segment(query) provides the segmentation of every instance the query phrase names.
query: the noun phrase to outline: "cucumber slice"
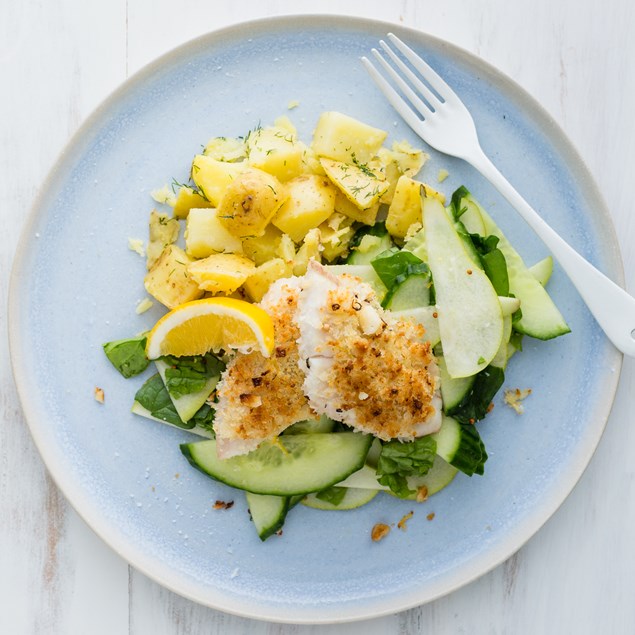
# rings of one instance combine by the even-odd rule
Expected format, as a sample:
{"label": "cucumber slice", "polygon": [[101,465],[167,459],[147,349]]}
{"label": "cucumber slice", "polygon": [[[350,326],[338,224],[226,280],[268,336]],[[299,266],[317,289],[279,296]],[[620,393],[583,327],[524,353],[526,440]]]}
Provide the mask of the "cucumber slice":
{"label": "cucumber slice", "polygon": [[408,487],[416,492],[405,499],[410,500],[416,500],[418,494],[421,488],[425,487],[427,491],[427,495],[430,496],[437,493],[451,483],[459,470],[455,467],[451,465],[438,455],[434,459],[433,466],[425,476],[419,477],[407,477]]}
{"label": "cucumber slice", "polygon": [[441,392],[444,413],[449,413],[465,399],[469,393],[475,381],[475,376],[464,377],[460,378],[451,378],[448,374],[444,358],[440,355],[437,359],[437,364],[439,369]]}
{"label": "cucumber slice", "polygon": [[425,339],[430,342],[432,347],[436,346],[441,340],[437,315],[437,311],[436,306],[424,306],[401,311],[394,311],[393,316],[399,319],[408,319],[423,326],[426,332]]}
{"label": "cucumber slice", "polygon": [[404,277],[402,280],[396,279],[395,284],[386,296],[382,303],[385,308],[394,311],[401,311],[417,307],[422,307],[430,305],[430,292],[431,280],[429,274],[418,273]]}
{"label": "cucumber slice", "polygon": [[458,235],[446,211],[438,200],[424,197],[422,201],[427,250],[435,288],[439,326],[447,369],[451,377],[464,377],[474,375],[487,366],[499,349],[503,334],[503,320],[501,306],[496,293],[490,281],[482,270],[475,266],[465,249],[463,240]]}
{"label": "cucumber slice", "polygon": [[180,445],[183,454],[193,466],[212,478],[237,488],[255,493],[288,496],[320,491],[345,479],[348,475],[362,467],[372,441],[372,436],[351,432],[284,435],[271,442],[264,442],[251,453],[222,460],[218,459],[215,440]]}
{"label": "cucumber slice", "polygon": [[337,484],[337,486],[356,489],[361,489],[382,490],[387,491],[390,489],[386,486],[382,485],[378,482],[375,468],[367,464],[359,470],[351,474],[343,481]]}
{"label": "cucumber slice", "polygon": [[525,265],[521,257],[509,242],[490,216],[481,207],[481,213],[485,224],[486,234],[498,236],[499,240],[498,247],[503,253],[507,263],[510,291],[514,296],[520,300],[522,309],[522,318],[513,326],[516,330],[532,337],[543,340],[551,339],[571,331],[560,312],[540,282]]}
{"label": "cucumber slice", "polygon": [[437,454],[448,463],[470,476],[475,473],[482,474],[484,470],[484,464],[487,458],[487,453],[475,427],[469,424],[460,424],[456,419],[444,415],[440,431],[432,435],[437,443]]}
{"label": "cucumber slice", "polygon": [[[408,477],[407,479],[409,488],[416,491],[425,486],[428,491],[428,495],[433,495],[448,485],[454,478],[458,470],[438,455],[435,458],[432,468],[426,475],[421,477]],[[352,474],[337,486],[347,487],[353,489],[361,489],[390,492],[388,487],[380,484],[377,480],[376,472],[372,467],[365,465],[362,469]],[[409,499],[416,500],[416,494],[413,494]]]}
{"label": "cucumber slice", "polygon": [[[214,389],[220,379],[220,375],[208,379],[203,388],[199,391],[178,397],[170,396],[171,399],[180,418],[185,422],[189,421],[206,401]],[[164,384],[167,388],[165,372],[171,366],[162,359],[158,359],[154,362]]]}
{"label": "cucumber slice", "polygon": [[286,518],[287,513],[290,508],[288,497],[255,494],[251,492],[245,492],[247,503],[251,517],[259,537],[263,541],[281,529]]}
{"label": "cucumber slice", "polygon": [[292,425],[284,431],[284,434],[303,434],[326,433],[332,432],[335,426],[335,422],[324,414],[319,419],[302,421],[296,423]]}
{"label": "cucumber slice", "polygon": [[372,500],[377,495],[378,490],[367,489],[347,488],[343,498],[337,505],[321,499],[314,493],[309,494],[302,500],[302,504],[311,508],[330,511],[341,511],[354,509],[366,504]]}

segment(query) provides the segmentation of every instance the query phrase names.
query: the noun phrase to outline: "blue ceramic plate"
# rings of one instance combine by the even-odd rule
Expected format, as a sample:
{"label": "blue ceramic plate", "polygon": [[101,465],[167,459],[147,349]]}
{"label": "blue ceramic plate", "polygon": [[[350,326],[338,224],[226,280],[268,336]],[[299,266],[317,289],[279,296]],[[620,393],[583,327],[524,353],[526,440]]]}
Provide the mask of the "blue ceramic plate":
{"label": "blue ceramic plate", "polygon": [[[244,616],[288,622],[347,621],[386,614],[429,601],[468,583],[506,559],[537,531],[568,495],[589,461],[603,431],[618,380],[622,357],[611,347],[558,267],[548,287],[574,332],[551,342],[525,340],[525,350],[510,363],[505,386],[533,389],[522,417],[496,400],[495,410],[480,427],[490,457],[484,477],[457,477],[451,486],[416,509],[405,533],[396,529],[380,543],[370,541],[370,530],[376,522],[395,523],[414,506],[383,494],[358,511],[323,512],[301,507],[291,512],[282,535],[261,543],[249,521],[243,496],[189,468],[178,448],[190,435],[131,415],[129,406],[141,379],[124,381],[107,362],[100,344],[146,330],[160,316],[158,307],[139,317],[134,309],[143,292],[144,261],[127,247],[128,236],[146,238],[151,191],[174,178],[186,181],[191,158],[212,135],[236,136],[288,113],[307,142],[320,112],[338,110],[390,131],[390,139],[420,143],[382,98],[358,61],[391,29],[427,58],[466,101],[477,123],[484,148],[497,165],[564,238],[612,278],[621,281],[621,262],[611,220],[589,174],[565,137],[540,106],[509,79],[464,51],[420,32],[360,19],[328,17],[295,17],[244,24],[204,36],[164,56],[129,80],[90,117],[58,160],[27,223],[14,268],[10,305],[12,359],[24,410],[44,462],[71,503],[100,536],[135,567],[167,587],[200,603]],[[546,256],[546,249],[494,190],[466,164],[434,153],[422,176],[434,184],[440,167],[451,173],[440,188],[447,193],[464,183],[490,211],[530,264]],[[236,500],[231,510],[213,510],[215,499]],[[92,398],[95,385],[105,389],[104,406]],[[290,101],[299,101],[297,109],[287,111]]]}

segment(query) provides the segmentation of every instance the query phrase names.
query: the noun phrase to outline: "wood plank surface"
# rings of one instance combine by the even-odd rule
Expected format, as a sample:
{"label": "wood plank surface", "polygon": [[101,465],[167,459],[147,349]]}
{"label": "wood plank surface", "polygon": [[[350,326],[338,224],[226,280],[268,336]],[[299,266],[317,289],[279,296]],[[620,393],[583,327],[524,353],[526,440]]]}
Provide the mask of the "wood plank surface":
{"label": "wood plank surface", "polygon": [[[635,163],[635,127],[630,119],[635,109],[635,9],[630,0],[599,4],[590,0],[520,3],[498,0],[391,1],[363,0],[308,2],[304,0],[245,0],[225,1],[113,0],[103,3],[57,0],[46,2],[4,0],[0,33],[0,53],[3,93],[0,103],[0,307],[5,307],[12,261],[22,224],[45,176],[63,146],[82,121],[113,88],[152,59],[195,36],[242,20],[294,13],[345,13],[405,24],[444,38],[478,55],[515,79],[553,115],[585,158],[610,208],[623,254],[628,289],[635,292],[635,215],[632,210],[632,174]],[[635,480],[633,406],[635,363],[626,359],[613,411],[596,455],[573,493],[533,539],[501,566],[461,590],[422,607],[384,618],[346,625],[304,626],[270,624],[227,615],[198,605],[164,589],[130,567],[87,528],[49,478],[26,427],[10,370],[5,310],[0,318],[0,634],[164,635],[206,633],[221,635],[363,635],[432,633],[499,634],[635,633]]]}

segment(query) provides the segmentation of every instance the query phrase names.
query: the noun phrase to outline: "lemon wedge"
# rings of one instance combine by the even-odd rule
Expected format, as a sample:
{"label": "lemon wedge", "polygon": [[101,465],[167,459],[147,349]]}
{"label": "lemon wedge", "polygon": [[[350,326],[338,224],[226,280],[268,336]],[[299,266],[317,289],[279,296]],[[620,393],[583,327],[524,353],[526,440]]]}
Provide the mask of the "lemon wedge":
{"label": "lemon wedge", "polygon": [[266,357],[270,357],[274,344],[274,332],[271,318],[262,308],[242,300],[224,297],[218,297],[190,301],[176,307],[159,320],[148,335],[145,353],[150,360],[166,355],[182,356],[193,355],[202,355],[210,351],[227,350],[232,349],[242,351],[256,350]]}

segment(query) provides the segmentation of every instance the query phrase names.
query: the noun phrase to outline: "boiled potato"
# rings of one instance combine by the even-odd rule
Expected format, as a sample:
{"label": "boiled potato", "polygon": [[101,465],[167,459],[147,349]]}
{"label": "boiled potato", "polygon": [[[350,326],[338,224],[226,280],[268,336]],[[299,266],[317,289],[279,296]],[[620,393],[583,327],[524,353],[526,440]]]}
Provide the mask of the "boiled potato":
{"label": "boiled potato", "polygon": [[351,202],[363,210],[369,209],[376,205],[389,186],[383,173],[377,170],[373,171],[365,164],[359,164],[347,163],[324,158],[320,161],[329,178]]}
{"label": "boiled potato", "polygon": [[273,224],[288,235],[296,242],[300,242],[309,230],[317,226],[331,216],[334,210],[336,190],[328,178],[316,175],[302,175],[286,183],[289,194],[289,198],[281,207],[272,220]]}
{"label": "boiled potato", "polygon": [[185,302],[199,298],[204,294],[195,281],[188,275],[188,266],[194,261],[179,247],[173,244],[165,248],[159,258],[145,276],[144,283],[147,292],[167,307],[171,309]]}
{"label": "boiled potato", "polygon": [[367,209],[362,210],[347,198],[345,194],[338,188],[335,200],[335,211],[336,211],[354,220],[370,225],[374,225],[380,206],[379,202]]}
{"label": "boiled potato", "polygon": [[381,147],[378,153],[378,158],[385,167],[384,172],[387,180],[390,184],[389,188],[381,197],[380,202],[384,204],[390,204],[395,190],[398,179],[403,175],[413,178],[421,169],[429,157],[426,153],[419,149],[414,148],[406,141],[394,142],[391,149]]}
{"label": "boiled potato", "polygon": [[442,204],[445,198],[442,194],[427,185],[403,175],[398,180],[392,201],[389,207],[386,220],[386,228],[391,235],[400,238],[405,238],[411,225],[422,222],[421,190],[423,186],[426,196],[437,198]]}
{"label": "boiled potato", "polygon": [[326,261],[331,262],[347,253],[349,242],[355,232],[352,226],[353,220],[341,214],[335,212],[332,216],[319,226],[321,249],[321,255]]}
{"label": "boiled potato", "polygon": [[320,253],[321,244],[320,239],[320,232],[318,228],[309,230],[295,256],[293,264],[293,275],[297,276],[301,276],[305,274],[307,270],[309,261],[313,259],[320,263],[321,258]]}
{"label": "boiled potato", "polygon": [[174,217],[178,219],[186,219],[191,208],[209,208],[213,205],[202,196],[191,188],[187,186],[180,186],[173,210]]}
{"label": "boiled potato", "polygon": [[188,265],[188,272],[191,277],[198,285],[200,289],[214,293],[229,295],[241,286],[249,276],[255,272],[256,267],[253,261],[243,256],[234,254],[214,254],[196,261]]}
{"label": "boiled potato", "polygon": [[214,253],[242,253],[242,245],[240,240],[228,231],[218,218],[218,210],[213,208],[196,208],[190,210],[186,222],[185,241],[187,254],[195,258],[204,258]]}
{"label": "boiled potato", "polygon": [[375,156],[382,145],[387,136],[387,132],[370,126],[351,117],[338,112],[323,112],[319,119],[313,135],[312,148],[318,156],[344,162],[351,163],[355,160],[365,163]]}
{"label": "boiled potato", "polygon": [[161,213],[156,210],[152,210],[149,221],[149,240],[146,251],[147,263],[147,270],[151,269],[161,255],[165,247],[177,241],[180,230],[180,223],[175,219],[171,219],[167,214]]}
{"label": "boiled potato", "polygon": [[228,162],[243,161],[247,156],[247,150],[245,142],[241,139],[222,137],[215,137],[208,142],[203,151],[203,154],[219,161]]}
{"label": "boiled potato", "polygon": [[274,258],[257,267],[255,272],[247,278],[243,285],[243,288],[249,298],[254,302],[259,302],[265,294],[273,282],[281,278],[290,277],[293,273],[293,266],[286,262],[281,258]]}
{"label": "boiled potato", "polygon": [[267,261],[277,257],[279,247],[283,234],[277,227],[270,223],[266,227],[262,236],[246,238],[242,240],[243,253],[249,258],[254,261],[256,265],[260,265]]}
{"label": "boiled potato", "polygon": [[196,155],[192,163],[191,174],[192,179],[196,185],[201,191],[206,199],[215,207],[218,205],[227,187],[239,174],[245,170],[246,164],[242,162],[234,163],[220,161],[210,156],[202,155]]}
{"label": "boiled potato", "polygon": [[281,206],[288,198],[288,193],[286,189],[277,178],[263,171],[252,167],[245,170],[239,174],[228,184],[218,207],[218,218],[226,229],[235,236],[242,238],[254,236],[262,236],[268,223]]}
{"label": "boiled potato", "polygon": [[287,181],[303,173],[303,160],[305,145],[297,140],[295,134],[288,129],[278,126],[272,126],[264,128],[260,128],[250,133],[247,142],[249,164],[268,173],[273,175],[281,181]]}

